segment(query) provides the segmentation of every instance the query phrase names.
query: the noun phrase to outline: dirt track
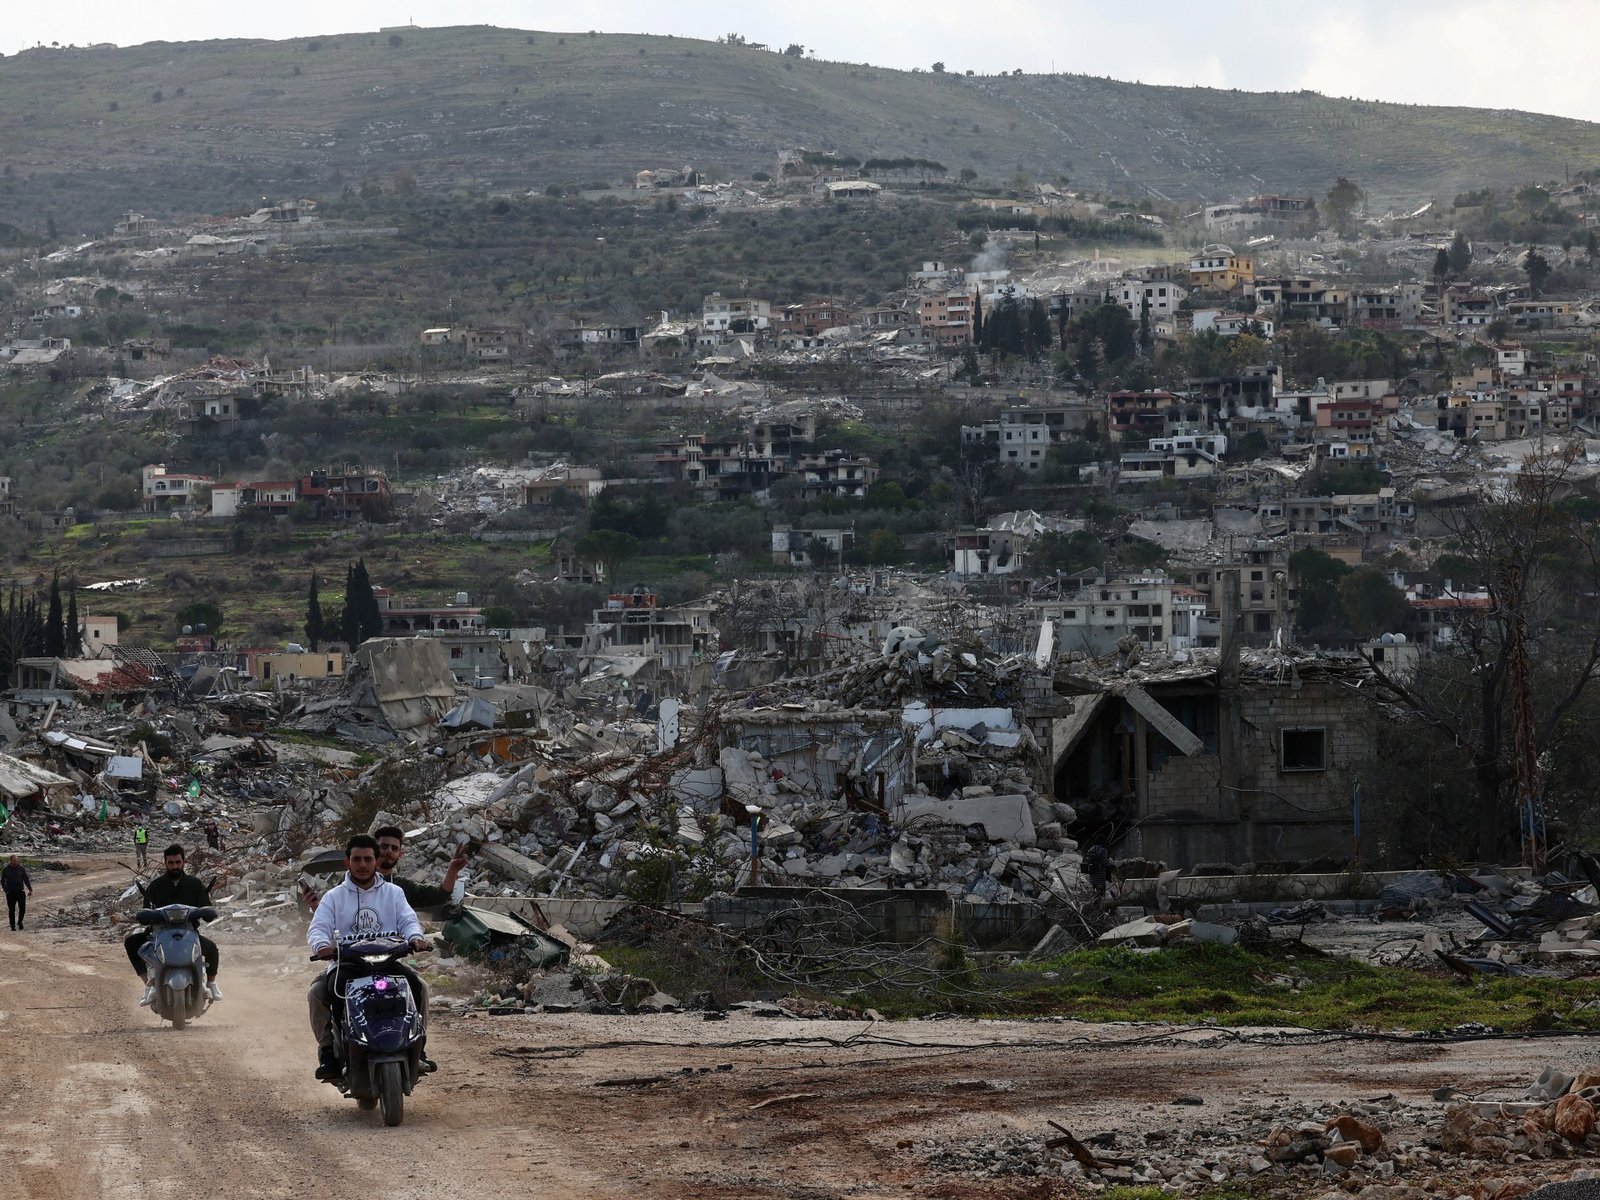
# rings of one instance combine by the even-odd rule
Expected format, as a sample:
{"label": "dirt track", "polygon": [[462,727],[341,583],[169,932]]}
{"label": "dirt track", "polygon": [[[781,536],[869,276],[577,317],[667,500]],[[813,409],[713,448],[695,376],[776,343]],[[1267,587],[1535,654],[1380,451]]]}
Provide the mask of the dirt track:
{"label": "dirt track", "polygon": [[[313,969],[299,946],[223,946],[223,1003],[182,1033],[137,1008],[138,985],[119,946],[73,928],[0,935],[0,1193],[35,1200],[232,1195],[371,1199],[376,1178],[398,1193],[444,1200],[509,1196],[699,1198],[1066,1195],[1037,1180],[1011,1183],[937,1174],[914,1142],[1046,1134],[1049,1117],[1083,1135],[1114,1130],[1135,1141],[1152,1129],[1226,1125],[1230,1109],[1258,1106],[1266,1097],[1315,1101],[1385,1094],[1423,1100],[1439,1085],[1511,1095],[1550,1063],[1593,1064],[1592,1039],[1415,1047],[1356,1042],[1310,1047],[1242,1046],[1201,1032],[1188,1042],[1159,1029],[955,1021],[885,1025],[688,1016],[482,1016],[437,1018],[430,1043],[443,1065],[408,1101],[405,1125],[391,1130],[314,1080],[303,993]],[[92,871],[40,879],[33,913],[115,876]],[[1172,1107],[1180,1095],[1203,1096],[1203,1107]]]}

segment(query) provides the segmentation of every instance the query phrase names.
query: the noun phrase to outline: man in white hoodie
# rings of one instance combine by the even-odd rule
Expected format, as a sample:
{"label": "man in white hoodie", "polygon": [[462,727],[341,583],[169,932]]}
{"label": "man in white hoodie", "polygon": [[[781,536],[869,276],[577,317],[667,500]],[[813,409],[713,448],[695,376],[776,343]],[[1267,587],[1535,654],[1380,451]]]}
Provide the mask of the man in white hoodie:
{"label": "man in white hoodie", "polygon": [[[316,958],[332,961],[336,956],[335,943],[346,944],[377,938],[404,938],[419,951],[429,947],[420,922],[401,889],[378,875],[378,844],[372,836],[356,835],[346,843],[346,879],[322,897],[307,932],[307,942]],[[319,1049],[318,1079],[337,1079],[341,1070],[334,1044],[330,1007],[330,973],[322,974],[308,991],[310,1021]]]}

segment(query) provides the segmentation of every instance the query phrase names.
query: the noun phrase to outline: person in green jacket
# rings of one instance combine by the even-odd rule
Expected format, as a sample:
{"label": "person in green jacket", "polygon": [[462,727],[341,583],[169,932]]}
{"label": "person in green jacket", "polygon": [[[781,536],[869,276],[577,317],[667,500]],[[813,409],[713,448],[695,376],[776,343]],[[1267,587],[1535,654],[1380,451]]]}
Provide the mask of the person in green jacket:
{"label": "person in green jacket", "polygon": [[[181,844],[172,844],[164,850],[165,872],[143,887],[145,906],[158,909],[173,903],[202,908],[211,904],[208,888],[199,878],[186,873],[186,853]],[[209,981],[208,988],[212,1001],[219,1001],[222,997],[215,981],[219,966],[219,950],[212,940],[200,935],[199,939]],[[147,965],[140,955],[140,950],[152,935],[150,929],[142,928],[124,940],[125,950],[140,980],[147,980]],[[154,997],[154,988],[147,983],[146,991],[140,1006],[148,1006]]]}

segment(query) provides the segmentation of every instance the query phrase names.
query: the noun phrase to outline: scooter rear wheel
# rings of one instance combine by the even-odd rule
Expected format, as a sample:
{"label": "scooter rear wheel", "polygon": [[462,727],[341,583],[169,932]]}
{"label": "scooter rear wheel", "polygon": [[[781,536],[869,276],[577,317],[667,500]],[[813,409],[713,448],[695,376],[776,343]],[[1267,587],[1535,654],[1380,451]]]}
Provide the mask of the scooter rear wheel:
{"label": "scooter rear wheel", "polygon": [[384,1124],[391,1127],[400,1125],[403,1121],[404,1089],[402,1064],[395,1062],[380,1063],[378,1072],[379,1094],[379,1104]]}

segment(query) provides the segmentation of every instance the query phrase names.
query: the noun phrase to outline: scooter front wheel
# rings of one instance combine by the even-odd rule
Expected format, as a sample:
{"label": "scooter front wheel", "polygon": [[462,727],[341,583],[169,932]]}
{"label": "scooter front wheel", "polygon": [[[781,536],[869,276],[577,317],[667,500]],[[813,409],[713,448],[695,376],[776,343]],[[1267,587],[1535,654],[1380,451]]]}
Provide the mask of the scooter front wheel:
{"label": "scooter front wheel", "polygon": [[400,1125],[403,1121],[404,1089],[402,1064],[397,1062],[386,1062],[379,1065],[379,1104],[384,1124],[391,1127]]}

